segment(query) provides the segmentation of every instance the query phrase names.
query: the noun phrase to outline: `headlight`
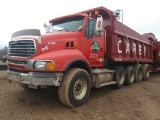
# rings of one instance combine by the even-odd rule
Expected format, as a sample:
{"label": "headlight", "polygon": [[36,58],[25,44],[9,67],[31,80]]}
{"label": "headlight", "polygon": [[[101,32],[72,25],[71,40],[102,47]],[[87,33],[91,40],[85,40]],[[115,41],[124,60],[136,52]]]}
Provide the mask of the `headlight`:
{"label": "headlight", "polygon": [[34,69],[45,70],[54,70],[55,68],[55,64],[53,62],[49,61],[36,61],[34,65]]}

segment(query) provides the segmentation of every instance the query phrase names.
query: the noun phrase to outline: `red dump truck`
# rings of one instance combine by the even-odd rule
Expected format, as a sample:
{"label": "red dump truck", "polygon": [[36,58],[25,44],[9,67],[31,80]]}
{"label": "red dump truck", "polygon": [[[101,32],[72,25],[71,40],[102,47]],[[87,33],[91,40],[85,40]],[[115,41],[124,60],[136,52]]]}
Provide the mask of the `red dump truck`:
{"label": "red dump truck", "polygon": [[118,88],[122,88],[124,84],[131,85],[136,82],[140,82],[143,80],[147,80],[150,74],[150,67],[153,62],[153,51],[156,49],[154,45],[155,39],[146,35],[141,35],[117,20],[119,16],[120,10],[113,12],[103,7],[100,7],[88,10],[77,13],[64,16],[50,20],[48,25],[45,25],[46,29],[46,33],[42,35],[38,29],[29,29],[16,32],[12,34],[12,38],[9,43],[8,62],[8,80],[20,83],[22,87],[26,89],[42,87],[43,86],[58,86],[58,94],[62,103],[68,106],[73,107],[79,106],[86,102],[90,94],[91,87],[101,88],[102,86],[113,85]]}

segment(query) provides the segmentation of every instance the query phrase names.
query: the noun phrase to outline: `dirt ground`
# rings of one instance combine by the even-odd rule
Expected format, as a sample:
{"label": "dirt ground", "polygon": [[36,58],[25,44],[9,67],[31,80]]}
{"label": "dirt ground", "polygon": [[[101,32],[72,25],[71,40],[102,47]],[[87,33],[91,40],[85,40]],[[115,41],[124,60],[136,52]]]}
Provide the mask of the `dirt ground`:
{"label": "dirt ground", "polygon": [[[60,101],[58,97],[57,90],[56,88],[43,88],[43,89],[27,91],[23,89],[16,83],[10,83],[5,79],[0,79],[0,119],[3,120],[62,120],[160,120],[160,74],[155,73],[150,76],[149,80],[140,83],[136,83],[131,86],[126,86],[120,89],[115,89],[111,86],[104,87],[100,89],[92,89],[88,102],[81,106],[76,108],[70,108],[63,105]],[[4,71],[0,71],[0,77],[6,77],[6,72]]]}

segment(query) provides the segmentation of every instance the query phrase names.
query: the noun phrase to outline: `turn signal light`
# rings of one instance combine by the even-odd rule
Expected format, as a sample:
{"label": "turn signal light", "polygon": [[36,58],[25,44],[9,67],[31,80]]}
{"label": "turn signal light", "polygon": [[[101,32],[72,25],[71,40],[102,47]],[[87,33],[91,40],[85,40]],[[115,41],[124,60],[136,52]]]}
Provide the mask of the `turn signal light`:
{"label": "turn signal light", "polygon": [[51,62],[46,62],[45,69],[48,70],[54,70],[55,69],[55,65]]}

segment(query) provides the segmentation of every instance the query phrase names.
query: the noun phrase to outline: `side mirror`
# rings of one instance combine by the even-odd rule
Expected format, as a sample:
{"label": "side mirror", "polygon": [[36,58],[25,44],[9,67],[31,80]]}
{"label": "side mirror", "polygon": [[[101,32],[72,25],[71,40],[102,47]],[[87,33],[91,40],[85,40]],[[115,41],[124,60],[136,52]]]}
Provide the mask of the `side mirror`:
{"label": "side mirror", "polygon": [[44,25],[45,29],[47,26],[47,24],[45,22]]}
{"label": "side mirror", "polygon": [[120,10],[117,10],[113,12],[113,17],[114,15],[117,19],[118,21],[120,18]]}
{"label": "side mirror", "polygon": [[103,17],[99,15],[97,18],[96,25],[96,33],[98,36],[102,36],[103,24]]}

